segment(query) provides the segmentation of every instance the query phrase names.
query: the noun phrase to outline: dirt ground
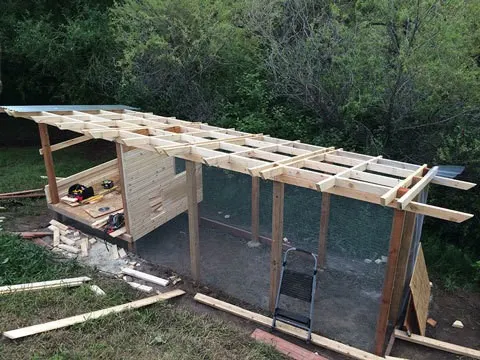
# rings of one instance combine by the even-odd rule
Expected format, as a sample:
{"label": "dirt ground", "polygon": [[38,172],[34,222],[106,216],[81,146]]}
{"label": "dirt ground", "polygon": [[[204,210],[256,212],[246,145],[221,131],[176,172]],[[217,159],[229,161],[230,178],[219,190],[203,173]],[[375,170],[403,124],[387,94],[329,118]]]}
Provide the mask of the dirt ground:
{"label": "dirt ground", "polygon": [[[151,263],[144,268],[159,275],[182,274],[183,288],[193,295],[198,291],[232,302],[249,309],[264,312],[268,300],[269,252],[266,247],[251,249],[245,246],[246,241],[210,228],[201,228],[202,284],[195,284],[188,279],[189,270],[188,241],[184,218],[180,218],[160,228],[149,237],[137,243],[137,254]],[[378,276],[372,276],[359,284],[358,280],[371,270],[362,269],[363,264],[343,264],[341,260],[331,256],[326,271],[319,275],[316,300],[314,326],[320,334],[366,350],[371,350],[374,329],[378,307],[379,297]],[[427,335],[437,339],[478,349],[480,345],[480,294],[462,291],[446,292],[434,287],[433,298],[430,308],[430,316],[438,322],[435,328],[427,327]],[[444,360],[466,358],[397,340],[390,355],[409,359]],[[48,211],[37,216],[16,217],[6,209],[1,215],[6,217],[4,228],[10,231],[29,231],[45,228],[52,216]],[[182,299],[180,304],[201,313],[207,312],[239,324],[253,331],[256,326],[252,323],[196,303],[190,296]],[[290,341],[309,348],[333,360],[342,360],[344,356],[311,346],[290,337],[285,337]],[[457,318],[465,324],[465,329],[455,329],[450,326]],[[351,275],[363,271],[362,276]]]}

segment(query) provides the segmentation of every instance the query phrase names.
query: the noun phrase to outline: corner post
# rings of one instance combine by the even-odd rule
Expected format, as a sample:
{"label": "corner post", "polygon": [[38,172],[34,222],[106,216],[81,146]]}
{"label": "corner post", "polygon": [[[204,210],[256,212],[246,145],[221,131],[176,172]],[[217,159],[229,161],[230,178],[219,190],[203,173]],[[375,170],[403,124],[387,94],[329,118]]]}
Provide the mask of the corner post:
{"label": "corner post", "polygon": [[251,240],[249,244],[251,246],[259,246],[259,214],[260,200],[259,196],[260,184],[260,177],[252,177],[251,203]]}
{"label": "corner post", "polygon": [[[123,164],[123,160],[124,154],[127,150],[127,147],[119,143],[115,143],[116,147],[116,151],[117,159],[119,174],[119,184],[121,191],[124,219],[125,217],[125,226],[127,233],[131,235],[130,228],[130,223],[128,211],[128,204],[125,184],[125,180],[126,176]],[[131,238],[128,243],[128,250],[135,253],[135,243]]]}
{"label": "corner post", "polygon": [[186,187],[188,206],[189,239],[190,243],[190,252],[191,272],[193,280],[198,282],[200,275],[200,259],[199,236],[199,224],[198,209],[197,192],[196,165],[193,161],[186,160]]}
{"label": "corner post", "polygon": [[272,312],[274,311],[276,298],[279,284],[280,274],[282,259],[283,226],[284,214],[283,212],[284,208],[284,183],[273,181],[273,198],[272,221],[272,237],[271,252],[270,275],[270,290],[269,307]]}
{"label": "corner post", "polygon": [[330,212],[330,201],[331,195],[323,191],[322,196],[320,224],[319,246],[318,253],[318,269],[322,269],[325,268],[326,250],[326,245],[327,241],[328,231]]}
{"label": "corner post", "polygon": [[48,131],[48,125],[44,123],[39,123],[38,125],[43,155],[48,181],[51,204],[55,204],[59,203],[59,196],[54,167],[53,163],[53,159]]}
{"label": "corner post", "polygon": [[396,268],[397,268],[399,252],[402,238],[404,223],[406,215],[405,211],[395,209],[393,219],[390,241],[388,256],[388,260],[384,279],[383,288],[380,307],[377,322],[375,344],[375,354],[382,356],[384,351],[386,335],[388,326],[389,314],[391,305],[395,279]]}

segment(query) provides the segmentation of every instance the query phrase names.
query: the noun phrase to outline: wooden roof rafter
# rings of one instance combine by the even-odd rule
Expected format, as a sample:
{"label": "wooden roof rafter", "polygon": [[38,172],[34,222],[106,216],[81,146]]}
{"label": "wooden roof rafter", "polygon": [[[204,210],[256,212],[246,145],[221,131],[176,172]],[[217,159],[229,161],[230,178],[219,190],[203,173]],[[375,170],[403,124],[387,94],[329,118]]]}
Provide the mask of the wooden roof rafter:
{"label": "wooden roof rafter", "polygon": [[6,112],[13,116],[22,117],[79,133],[92,138],[98,138],[116,142],[129,146],[157,152],[165,156],[172,156],[272,180],[325,192],[457,222],[461,222],[473,216],[469,214],[416,202],[412,199],[430,183],[467,190],[476,184],[438,176],[437,168],[428,169],[426,165],[418,165],[386,159],[380,156],[371,156],[332,148],[306,144],[300,142],[280,139],[261,134],[252,134],[232,129],[226,129],[199,122],[193,122],[130,110],[57,111],[25,112],[17,112],[6,107]]}

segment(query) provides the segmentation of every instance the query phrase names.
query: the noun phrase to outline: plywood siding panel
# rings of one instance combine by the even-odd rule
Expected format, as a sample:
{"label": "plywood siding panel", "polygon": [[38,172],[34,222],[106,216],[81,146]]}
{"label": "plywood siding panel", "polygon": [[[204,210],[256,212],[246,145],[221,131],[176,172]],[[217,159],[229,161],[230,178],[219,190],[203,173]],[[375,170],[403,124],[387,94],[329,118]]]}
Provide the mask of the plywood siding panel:
{"label": "plywood siding panel", "polygon": [[[135,149],[124,152],[123,157],[123,163],[127,205],[130,223],[130,233],[134,241],[138,239],[187,210],[186,185],[186,173],[175,174],[175,159],[139,149]],[[198,175],[197,179],[198,183],[197,192],[199,201],[203,199],[201,165],[197,165]]]}

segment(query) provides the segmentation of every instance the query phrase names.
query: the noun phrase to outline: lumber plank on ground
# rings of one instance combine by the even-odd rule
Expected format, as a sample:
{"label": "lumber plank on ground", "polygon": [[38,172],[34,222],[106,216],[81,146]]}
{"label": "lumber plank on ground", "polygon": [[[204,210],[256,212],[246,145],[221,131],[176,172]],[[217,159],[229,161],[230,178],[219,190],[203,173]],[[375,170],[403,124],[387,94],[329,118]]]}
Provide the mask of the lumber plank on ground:
{"label": "lumber plank on ground", "polygon": [[31,326],[14,330],[7,331],[2,334],[9,339],[17,339],[48,331],[62,328],[85,322],[89,320],[95,319],[106,316],[110,314],[117,313],[150,305],[160,301],[165,300],[182,295],[186,292],[177,289],[172,291],[135,301],[115,306],[108,308],[66,318],[41,324]]}
{"label": "lumber plank on ground", "polygon": [[0,193],[0,197],[4,196],[19,195],[34,193],[43,192],[45,191],[41,188],[36,189],[28,190],[12,192],[4,193]]}
{"label": "lumber plank on ground", "polygon": [[[194,298],[196,301],[252,321],[267,327],[271,327],[272,319],[268,317],[244,309],[239,307],[205,295],[200,293],[197,293]],[[316,345],[355,359],[366,360],[385,360],[383,358],[367,352],[341,343],[321,336],[317,334],[312,334],[311,343]],[[277,322],[276,330],[293,336],[303,340],[307,340],[307,331],[303,330],[281,322]]]}
{"label": "lumber plank on ground", "polygon": [[45,193],[35,192],[31,193],[14,195],[0,195],[0,200],[4,200],[22,198],[30,198],[45,197]]}
{"label": "lumber plank on ground", "polygon": [[39,282],[29,283],[23,284],[9,285],[0,287],[0,294],[6,294],[18,292],[47,289],[66,287],[78,286],[87,281],[91,280],[91,278],[83,276],[84,277],[71,278],[55,280]]}
{"label": "lumber plank on ground", "polygon": [[121,271],[125,274],[153,283],[162,286],[166,286],[169,284],[169,280],[168,280],[161,278],[148,274],[135,270],[128,268],[122,268]]}
{"label": "lumber plank on ground", "polygon": [[19,233],[18,233],[22,238],[27,239],[35,238],[39,237],[50,236],[52,235],[52,232],[21,232]]}
{"label": "lumber plank on ground", "polygon": [[395,331],[395,337],[402,340],[411,342],[433,348],[439,350],[441,350],[459,355],[464,356],[470,357],[476,359],[480,359],[480,351],[473,349],[450,343],[441,341],[435,339],[414,334],[408,336],[407,332],[397,329]]}

